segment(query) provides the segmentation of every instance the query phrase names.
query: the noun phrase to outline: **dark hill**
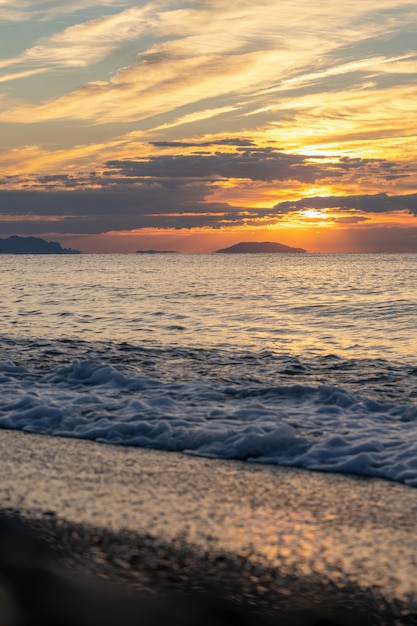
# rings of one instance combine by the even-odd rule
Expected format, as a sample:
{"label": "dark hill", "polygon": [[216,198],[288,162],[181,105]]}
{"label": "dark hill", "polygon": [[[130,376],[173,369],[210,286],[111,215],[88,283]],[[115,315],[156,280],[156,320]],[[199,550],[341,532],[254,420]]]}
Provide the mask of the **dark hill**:
{"label": "dark hill", "polygon": [[7,254],[79,254],[80,251],[69,248],[62,248],[60,244],[56,242],[48,242],[40,238],[32,237],[26,237],[12,236],[5,239],[0,239],[0,253]]}
{"label": "dark hill", "polygon": [[172,250],[161,250],[150,249],[146,250],[139,250],[135,253],[140,254],[176,254],[176,251]]}
{"label": "dark hill", "polygon": [[226,248],[220,249],[215,252],[220,253],[305,253],[307,251],[301,248],[296,248],[273,242],[241,242]]}

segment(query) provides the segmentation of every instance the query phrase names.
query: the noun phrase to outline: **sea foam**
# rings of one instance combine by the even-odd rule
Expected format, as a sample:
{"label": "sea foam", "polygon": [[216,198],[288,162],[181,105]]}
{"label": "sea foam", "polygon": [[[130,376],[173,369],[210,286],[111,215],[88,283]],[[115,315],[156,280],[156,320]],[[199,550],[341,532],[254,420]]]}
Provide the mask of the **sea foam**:
{"label": "sea foam", "polygon": [[[390,363],[349,361],[335,358],[305,360],[283,355],[176,349],[144,350],[126,345],[98,349],[94,344],[82,346],[84,351],[97,358],[70,358],[81,345],[57,342],[53,345],[44,342],[28,351],[21,364],[5,359],[0,366],[2,393],[0,404],[0,427],[65,437],[83,438],[110,444],[149,447],[215,458],[244,460],[250,462],[297,466],[317,470],[377,476],[417,486],[417,408],[410,392],[416,377],[415,370]],[[339,383],[340,371],[349,372],[350,387]],[[392,398],[391,382],[396,381],[400,401]],[[372,382],[360,380],[365,370]],[[69,362],[58,367],[64,353]],[[329,385],[317,382],[327,375]],[[126,354],[126,365],[119,357]]]}

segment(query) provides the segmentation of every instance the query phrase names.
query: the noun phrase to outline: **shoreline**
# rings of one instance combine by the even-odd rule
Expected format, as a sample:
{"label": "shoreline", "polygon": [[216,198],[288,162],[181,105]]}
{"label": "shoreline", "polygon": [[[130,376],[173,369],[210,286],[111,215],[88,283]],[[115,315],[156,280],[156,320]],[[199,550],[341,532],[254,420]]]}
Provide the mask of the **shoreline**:
{"label": "shoreline", "polygon": [[182,594],[207,592],[264,618],[279,618],[283,624],[289,615],[300,615],[300,624],[309,624],[314,613],[346,617],[333,623],[360,623],[358,616],[367,613],[366,624],[412,624],[417,610],[417,566],[415,517],[417,510],[417,490],[399,484],[344,475],[315,473],[292,468],[265,466],[233,461],[220,461],[146,449],[112,446],[93,442],[2,430],[0,434],[1,510],[3,519],[18,521],[57,552],[63,568],[79,576],[108,582],[151,598],[174,594],[176,603]]}

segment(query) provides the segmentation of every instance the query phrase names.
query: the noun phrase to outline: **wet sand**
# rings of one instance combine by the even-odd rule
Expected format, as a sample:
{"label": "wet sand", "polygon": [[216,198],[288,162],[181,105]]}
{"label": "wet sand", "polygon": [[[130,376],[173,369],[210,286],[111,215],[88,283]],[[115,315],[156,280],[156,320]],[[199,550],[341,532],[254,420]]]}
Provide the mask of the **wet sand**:
{"label": "wet sand", "polygon": [[308,472],[296,469],[205,459],[173,453],[109,445],[0,430],[0,500],[3,517],[15,524],[17,520],[55,550],[66,577],[68,572],[79,593],[87,578],[110,582],[159,606],[161,597],[178,600],[185,594],[208,593],[210,597],[231,602],[240,611],[279,623],[313,624],[318,614],[341,624],[415,624],[417,611],[417,489],[381,480]]}

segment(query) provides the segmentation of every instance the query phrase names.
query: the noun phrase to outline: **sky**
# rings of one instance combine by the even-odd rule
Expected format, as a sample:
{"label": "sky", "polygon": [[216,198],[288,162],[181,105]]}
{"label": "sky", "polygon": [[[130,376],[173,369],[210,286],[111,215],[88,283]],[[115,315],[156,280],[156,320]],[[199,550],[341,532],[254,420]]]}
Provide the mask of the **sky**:
{"label": "sky", "polygon": [[0,236],[39,236],[85,252],[134,252],[139,249],[176,250],[180,252],[208,252],[242,241],[274,241],[316,252],[417,252],[417,3],[381,0],[345,0],[342,5],[330,0],[228,0],[166,0],[127,2],[120,0],[0,0]]}

